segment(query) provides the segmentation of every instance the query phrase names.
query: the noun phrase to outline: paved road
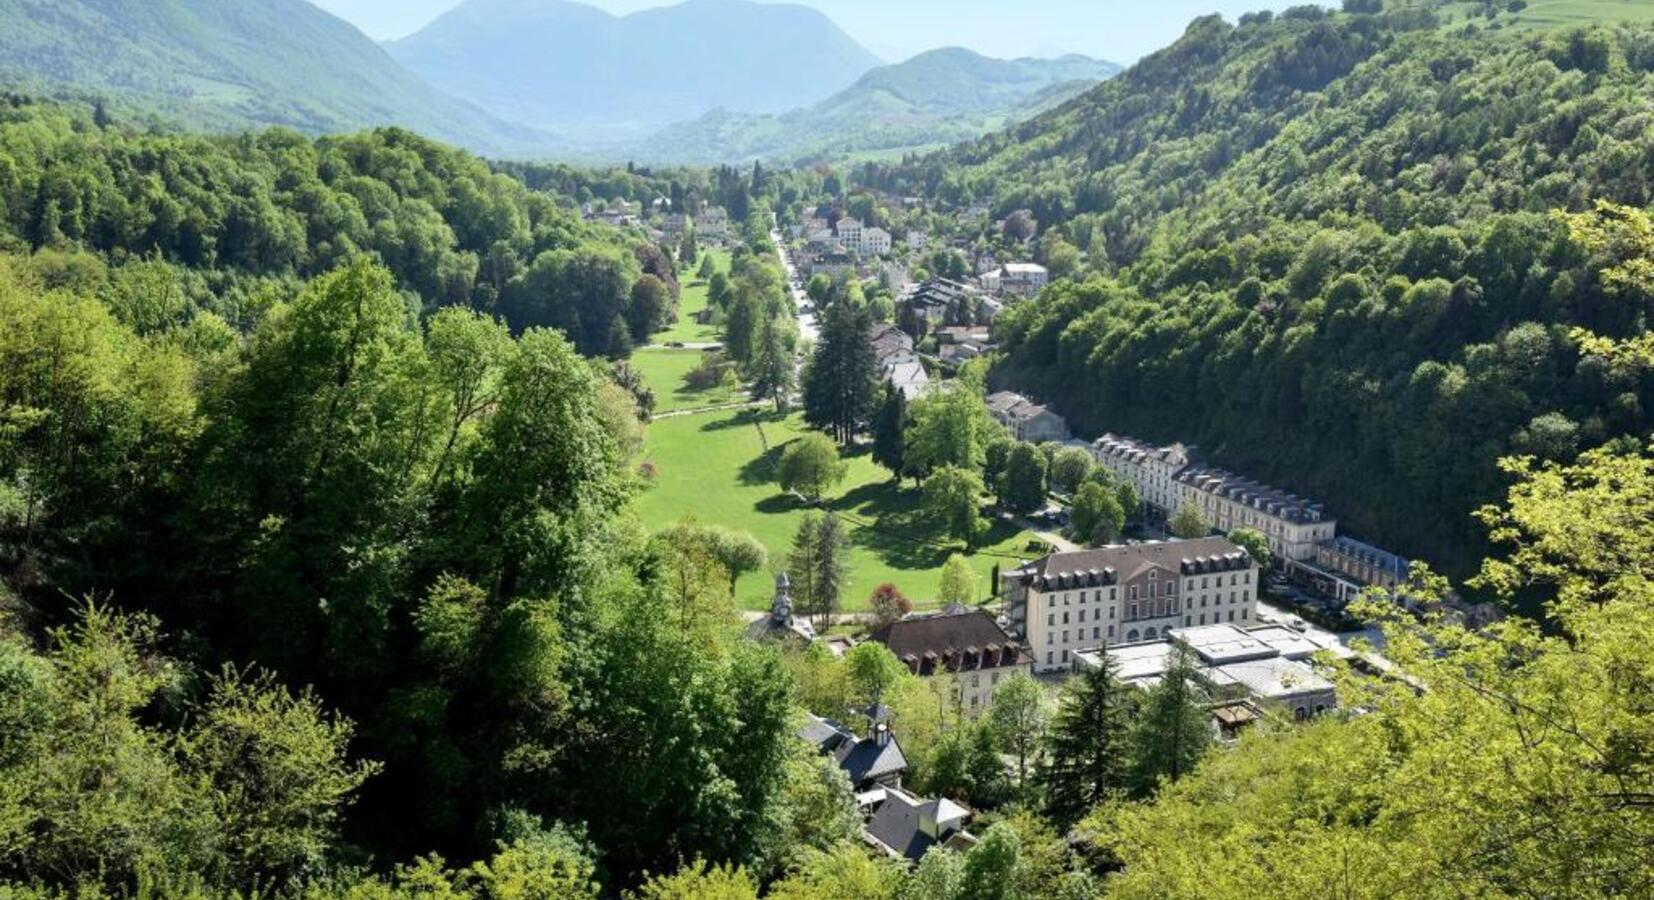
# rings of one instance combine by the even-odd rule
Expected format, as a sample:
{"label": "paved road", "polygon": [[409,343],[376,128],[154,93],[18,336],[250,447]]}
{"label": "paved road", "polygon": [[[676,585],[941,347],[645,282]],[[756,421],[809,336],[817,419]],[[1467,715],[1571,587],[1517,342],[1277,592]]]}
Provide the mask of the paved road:
{"label": "paved road", "polygon": [[1075,552],[1085,549],[1056,532],[1044,531],[1026,519],[1000,510],[998,517],[1012,524],[1025,531],[1029,531],[1048,543],[1058,552]]}
{"label": "paved road", "polygon": [[802,287],[792,287],[799,275],[783,242],[781,233],[778,229],[771,232],[771,238],[776,248],[783,267],[789,294],[793,301],[801,337],[806,341],[813,343],[819,338],[819,328],[815,315],[802,313],[802,309],[809,300]]}

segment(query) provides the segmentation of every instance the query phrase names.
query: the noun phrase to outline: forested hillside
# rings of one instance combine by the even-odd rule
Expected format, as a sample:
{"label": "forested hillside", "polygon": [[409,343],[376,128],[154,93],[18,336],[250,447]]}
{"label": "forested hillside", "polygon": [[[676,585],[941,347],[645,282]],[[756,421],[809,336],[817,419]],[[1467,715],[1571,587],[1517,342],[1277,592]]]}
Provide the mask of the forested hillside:
{"label": "forested hillside", "polygon": [[240,328],[256,323],[269,302],[265,289],[327,272],[360,254],[372,254],[391,271],[411,310],[428,312],[452,304],[505,315],[515,329],[554,324],[569,333],[585,353],[623,355],[671,316],[671,307],[645,312],[633,309],[632,288],[647,272],[675,291],[673,268],[641,234],[585,223],[567,199],[531,189],[461,151],[395,129],[315,140],[281,130],[231,137],[170,136],[99,126],[85,109],[20,101],[0,106],[0,198],[5,240],[14,250],[77,248],[96,252],[125,272],[128,263],[153,259],[181,285],[169,308],[145,314],[181,320],[197,307],[211,310]]}
{"label": "forested hillside", "polygon": [[1624,338],[1647,328],[1647,298],[1604,283],[1597,271],[1621,251],[1614,227],[1599,241],[1553,215],[1605,203],[1649,204],[1654,31],[1633,27],[1503,33],[1443,26],[1428,9],[1410,7],[1376,15],[1326,13],[1310,8],[1228,24],[1214,18],[1194,22],[1183,39],[1086,96],[1012,131],[897,167],[866,167],[863,180],[895,191],[922,190],[948,203],[987,199],[1002,213],[1029,208],[1048,243],[1060,237],[1087,250],[1090,284],[1061,286],[1006,319],[1007,354],[998,376],[1040,393],[1087,428],[1198,443],[1219,462],[1322,499],[1355,531],[1462,572],[1477,556],[1478,536],[1469,515],[1501,488],[1495,461],[1509,452],[1566,460],[1582,449],[1646,431],[1650,384],[1642,369],[1580,355],[1575,327]]}
{"label": "forested hillside", "polygon": [[847,89],[811,107],[769,116],[718,110],[694,120],[673,125],[643,142],[636,152],[641,159],[724,162],[756,158],[794,160],[813,158],[838,159],[871,151],[898,155],[902,150],[939,146],[975,137],[1059,105],[1119,71],[1117,64],[1076,56],[1048,59],[997,60],[960,48],[946,48],[921,54],[901,63],[872,70]]}
{"label": "forested hillside", "polygon": [[498,119],[444,94],[407,72],[352,26],[303,0],[145,0],[137,3],[108,0],[3,0],[0,4],[0,76],[8,88],[107,98],[116,115],[218,132],[279,124],[312,134],[345,132],[392,124],[412,128],[431,137],[498,154],[541,153],[554,145],[549,135]]}

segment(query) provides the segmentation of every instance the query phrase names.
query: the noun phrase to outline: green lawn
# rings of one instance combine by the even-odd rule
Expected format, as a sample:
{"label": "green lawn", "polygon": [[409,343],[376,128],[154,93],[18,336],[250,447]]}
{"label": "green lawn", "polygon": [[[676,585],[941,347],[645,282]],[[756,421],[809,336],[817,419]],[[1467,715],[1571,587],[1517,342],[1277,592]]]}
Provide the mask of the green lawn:
{"label": "green lawn", "polygon": [[[705,326],[697,324],[694,319],[694,315],[707,307],[709,288],[707,282],[698,279],[699,259],[695,265],[679,273],[682,289],[679,305],[679,321],[669,329],[655,336],[654,342],[658,344],[683,343],[709,343],[722,341],[721,327],[716,326]],[[713,258],[718,271],[727,273],[730,265],[730,254],[722,250],[704,250],[704,254]]]}
{"label": "green lawn", "polygon": [[702,408],[746,401],[748,397],[743,391],[718,388],[700,391],[690,389],[684,382],[684,376],[698,366],[703,356],[703,350],[688,350],[641,349],[634,352],[630,360],[632,367],[641,373],[656,395],[656,414],[686,409]]}
{"label": "green lawn", "polygon": [[[772,570],[783,565],[791,540],[807,510],[795,500],[782,494],[773,481],[773,470],[785,444],[805,432],[801,419],[751,411],[729,411],[661,420],[651,425],[643,457],[657,468],[657,483],[637,500],[641,518],[653,528],[664,527],[692,513],[701,522],[750,531],[768,548]],[[867,609],[867,596],[881,583],[893,582],[920,607],[934,607],[941,564],[960,547],[939,538],[918,514],[919,493],[910,486],[900,490],[888,482],[888,475],[863,453],[850,459],[849,477],[829,505],[846,519],[854,539],[851,579],[845,605],[847,610]],[[1032,555],[1027,546],[1034,536],[1000,523],[973,558],[984,597],[989,593],[989,576],[996,562],[1007,568]],[[769,573],[743,578],[737,599],[745,609],[767,609],[772,590]]]}
{"label": "green lawn", "polygon": [[[1491,21],[1522,28],[1548,28],[1604,22],[1622,21],[1645,22],[1654,21],[1654,4],[1644,0],[1528,0],[1528,7],[1515,16],[1504,10],[1507,4],[1502,0],[1496,5],[1502,12]],[[1471,21],[1485,26],[1488,21],[1479,14],[1484,5],[1479,2],[1459,2],[1446,7],[1444,19],[1451,25],[1458,25]]]}

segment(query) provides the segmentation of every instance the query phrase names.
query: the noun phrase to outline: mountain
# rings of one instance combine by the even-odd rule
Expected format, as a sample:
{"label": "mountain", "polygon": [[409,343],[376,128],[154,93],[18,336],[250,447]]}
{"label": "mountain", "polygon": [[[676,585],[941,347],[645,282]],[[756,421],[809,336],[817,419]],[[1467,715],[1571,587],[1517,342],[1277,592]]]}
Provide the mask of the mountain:
{"label": "mountain", "polygon": [[549,143],[545,135],[500,121],[477,108],[439,92],[408,72],[351,25],[301,0],[0,0],[0,77],[8,86],[51,93],[74,93],[107,97],[118,110],[195,129],[228,130],[267,125],[289,126],[311,134],[351,131],[378,125],[399,125],[487,153],[528,153]]}
{"label": "mountain", "polygon": [[600,142],[637,140],[671,123],[691,119],[718,107],[754,113],[780,112],[813,103],[849,85],[879,61],[822,14],[803,6],[762,4],[735,0],[698,0],[617,17],[587,5],[559,0],[468,0],[413,36],[386,45],[393,57],[439,87],[507,119]]}
{"label": "mountain", "polygon": [[[1082,272],[995,322],[1004,352],[993,382],[1027,391],[1064,414],[1082,435],[1113,433],[1200,445],[1210,462],[1324,503],[1345,531],[1463,577],[1487,549],[1474,511],[1501,498],[1509,481],[1498,460],[1513,455],[1563,462],[1602,444],[1642,444],[1654,422],[1654,376],[1587,351],[1576,329],[1622,341],[1645,336],[1654,311],[1649,292],[1626,292],[1603,275],[1619,261],[1623,215],[1598,201],[1645,210],[1654,200],[1647,98],[1654,93],[1654,27],[1597,22],[1551,30],[1505,12],[1467,24],[1450,7],[1398,6],[1370,16],[1299,7],[1288,14],[1198,19],[1178,42],[1075,100],[1010,130],[897,165],[859,167],[854,188],[925,197],[941,213],[985,202],[995,218],[1028,209],[1039,233],[1033,254],[1070,260],[1083,250]],[[1006,240],[997,229],[973,225],[961,235],[995,251]]]}
{"label": "mountain", "polygon": [[854,85],[817,105],[776,116],[741,114],[719,109],[698,119],[667,128],[642,144],[635,154],[643,160],[706,163],[766,158],[836,157],[877,152],[892,154],[967,140],[1033,116],[1091,88],[1120,71],[1118,64],[1072,55],[1054,59],[996,60],[962,48],[944,48],[865,73]]}

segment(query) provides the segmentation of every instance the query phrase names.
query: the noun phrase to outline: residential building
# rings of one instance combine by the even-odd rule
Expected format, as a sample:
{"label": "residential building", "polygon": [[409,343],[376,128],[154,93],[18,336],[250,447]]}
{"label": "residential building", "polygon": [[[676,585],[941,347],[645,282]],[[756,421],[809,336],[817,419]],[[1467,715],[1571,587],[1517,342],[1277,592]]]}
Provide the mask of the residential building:
{"label": "residential building", "polygon": [[1407,559],[1374,546],[1347,536],[1338,536],[1322,542],[1316,546],[1313,561],[1315,570],[1330,582],[1328,593],[1343,603],[1352,600],[1368,587],[1379,587],[1393,591],[1407,584],[1411,565]]}
{"label": "residential building", "polygon": [[990,329],[985,326],[953,326],[936,329],[934,333],[940,345],[958,344],[970,342],[985,344],[991,341]]}
{"label": "residential building", "polygon": [[1049,272],[1045,267],[1032,263],[1007,263],[1000,268],[997,274],[998,286],[994,292],[1024,297],[1035,296],[1049,284]]}
{"label": "residential building", "polygon": [[894,325],[882,324],[873,326],[868,335],[868,340],[873,349],[880,371],[887,372],[895,366],[905,363],[918,363],[913,338]]}
{"label": "residential building", "polygon": [[806,232],[809,249],[816,250],[826,250],[834,247],[837,242],[833,231],[827,227]]}
{"label": "residential building", "polygon": [[860,220],[850,217],[846,217],[839,220],[836,225],[837,237],[845,246],[853,251],[857,251],[861,246],[863,238],[863,232],[866,226]]}
{"label": "residential building", "polygon": [[990,395],[985,400],[992,418],[1004,425],[1016,440],[1032,443],[1053,442],[1060,443],[1069,439],[1070,435],[1066,420],[1045,406],[1037,404],[1022,395],[1007,390]]}
{"label": "residential building", "polygon": [[856,246],[857,252],[864,256],[882,256],[890,254],[893,246],[893,240],[891,234],[886,230],[875,227],[866,227],[861,231],[860,238]]}
{"label": "residential building", "polygon": [[917,864],[934,846],[961,853],[978,844],[977,839],[965,830],[970,811],[944,798],[930,799],[919,798],[898,789],[884,789],[867,798],[872,808],[863,830],[864,839],[876,850],[912,865]]}
{"label": "residential building", "polygon": [[910,229],[906,236],[906,243],[909,249],[915,252],[922,252],[927,249],[929,241],[929,236],[928,232],[922,229]]}
{"label": "residential building", "polygon": [[1323,648],[1295,630],[1275,625],[1248,628],[1224,622],[1216,625],[1174,628],[1154,640],[1088,649],[1075,654],[1075,669],[1095,668],[1105,655],[1114,665],[1116,676],[1125,684],[1146,688],[1156,683],[1172,665],[1179,648],[1189,651],[1197,676],[1222,707],[1229,707],[1231,724],[1239,726],[1252,719],[1234,709],[1234,701],[1245,700],[1289,711],[1295,718],[1304,719],[1338,707],[1335,686],[1313,666],[1313,656]]}
{"label": "residential building", "polygon": [[680,237],[688,231],[691,223],[688,216],[680,212],[672,212],[665,217],[662,228],[663,232],[670,237]]}
{"label": "residential building", "polygon": [[713,241],[722,241],[728,238],[730,231],[729,217],[724,209],[717,207],[712,207],[704,211],[695,221],[695,231],[698,238]]}
{"label": "residential building", "polygon": [[1106,434],[1094,442],[1091,451],[1098,464],[1120,480],[1133,485],[1151,520],[1165,521],[1175,510],[1182,500],[1182,485],[1175,480],[1176,475],[1193,462],[1193,449],[1180,444],[1155,447],[1128,437]]}
{"label": "residential building", "polygon": [[918,398],[930,384],[930,379],[922,363],[915,361],[905,361],[892,364],[885,369],[886,381],[894,388],[900,391],[909,403]]}
{"label": "residential building", "polygon": [[1240,528],[1254,529],[1262,533],[1268,541],[1273,554],[1284,562],[1299,563],[1315,559],[1317,545],[1332,539],[1336,532],[1336,522],[1327,516],[1320,505],[1223,470],[1196,463],[1184,468],[1173,477],[1182,488],[1178,505],[1193,505],[1215,529],[1225,533]]}
{"label": "residential building", "polygon": [[965,342],[963,343],[942,345],[938,353],[938,357],[943,364],[956,369],[968,361],[979,358],[992,350],[992,346],[975,342]]}
{"label": "residential building", "polygon": [[1016,673],[1031,671],[1033,661],[1015,638],[1010,635],[987,612],[956,606],[937,614],[909,616],[875,630],[869,639],[883,644],[917,676],[931,678],[951,678],[955,682],[952,694],[962,711],[974,717],[987,708],[996,689]]}
{"label": "residential building", "polygon": [[1002,574],[1002,585],[1012,632],[1020,634],[1034,658],[1034,671],[1049,672],[1071,668],[1074,653],[1109,644],[1157,640],[1172,628],[1223,623],[1251,624],[1256,618],[1260,573],[1247,552],[1221,537],[1188,541],[1154,542],[1055,554]]}
{"label": "residential building", "polygon": [[811,714],[797,733],[798,737],[815,747],[821,753],[832,757],[846,773],[854,791],[861,792],[882,788],[899,788],[908,764],[897,740],[888,727],[889,710],[880,705],[866,711],[874,729],[871,737],[861,737],[834,721]]}
{"label": "residential building", "polygon": [[968,315],[973,314],[980,305],[982,299],[976,291],[964,284],[946,279],[934,278],[911,288],[901,300],[901,304],[911,309],[916,316],[932,326],[956,318],[961,309]]}

